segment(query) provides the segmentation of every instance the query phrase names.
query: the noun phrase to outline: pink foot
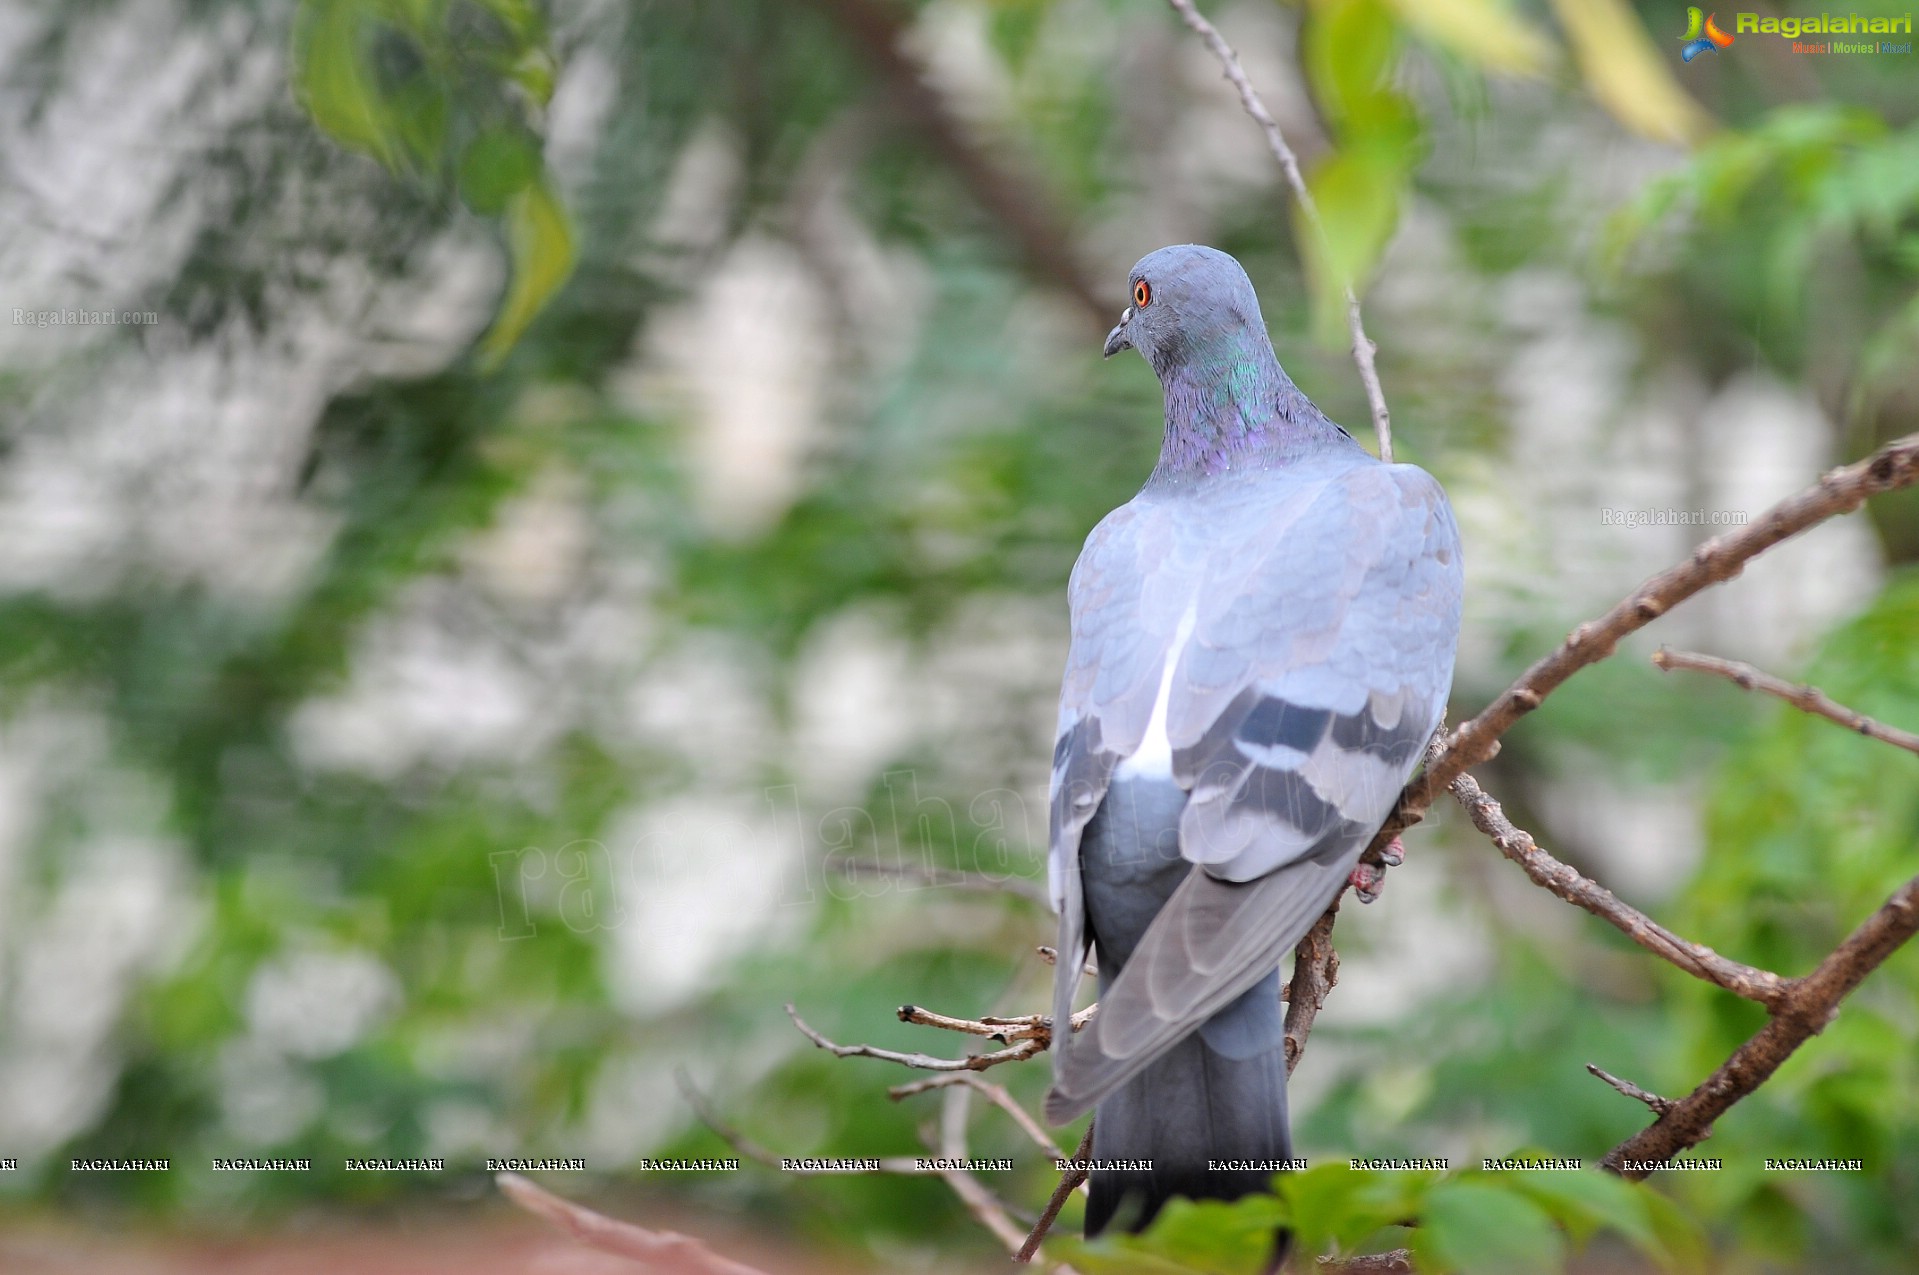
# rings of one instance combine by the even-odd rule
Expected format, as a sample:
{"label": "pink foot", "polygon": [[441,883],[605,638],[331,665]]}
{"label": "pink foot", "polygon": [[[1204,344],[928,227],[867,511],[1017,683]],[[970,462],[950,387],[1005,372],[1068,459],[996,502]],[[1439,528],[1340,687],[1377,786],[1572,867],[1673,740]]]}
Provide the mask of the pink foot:
{"label": "pink foot", "polygon": [[1394,868],[1402,865],[1405,860],[1406,850],[1401,837],[1395,836],[1381,851],[1381,859],[1384,865],[1389,868]]}
{"label": "pink foot", "polygon": [[1349,882],[1360,902],[1370,904],[1378,898],[1384,882],[1384,870],[1371,864],[1361,863],[1354,868],[1349,876]]}

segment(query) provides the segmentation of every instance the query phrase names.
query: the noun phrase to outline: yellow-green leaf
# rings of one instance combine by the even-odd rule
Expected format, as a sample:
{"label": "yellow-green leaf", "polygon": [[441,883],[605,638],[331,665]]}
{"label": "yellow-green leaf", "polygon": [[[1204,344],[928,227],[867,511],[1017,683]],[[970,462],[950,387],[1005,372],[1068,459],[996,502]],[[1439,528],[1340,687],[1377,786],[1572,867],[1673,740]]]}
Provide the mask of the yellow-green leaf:
{"label": "yellow-green leaf", "polygon": [[390,165],[394,158],[394,134],[384,110],[366,56],[363,27],[364,7],[355,0],[317,0],[302,6],[294,37],[294,92],[319,127],[341,144],[364,151]]}
{"label": "yellow-green leaf", "polygon": [[1390,0],[1392,7],[1408,28],[1486,69],[1526,75],[1540,75],[1552,61],[1553,47],[1541,33],[1496,0]]}
{"label": "yellow-green leaf", "polygon": [[1626,0],[1553,0],[1553,7],[1572,44],[1580,70],[1591,92],[1606,110],[1629,129],[1649,138],[1684,145],[1703,137],[1714,126],[1710,116],[1675,82],[1669,65],[1653,45],[1649,35]]}
{"label": "yellow-green leaf", "polygon": [[506,217],[509,247],[512,259],[512,279],[496,321],[481,343],[482,364],[489,368],[496,366],[569,275],[574,263],[573,235],[566,212],[546,180],[541,178],[516,194],[508,201]]}

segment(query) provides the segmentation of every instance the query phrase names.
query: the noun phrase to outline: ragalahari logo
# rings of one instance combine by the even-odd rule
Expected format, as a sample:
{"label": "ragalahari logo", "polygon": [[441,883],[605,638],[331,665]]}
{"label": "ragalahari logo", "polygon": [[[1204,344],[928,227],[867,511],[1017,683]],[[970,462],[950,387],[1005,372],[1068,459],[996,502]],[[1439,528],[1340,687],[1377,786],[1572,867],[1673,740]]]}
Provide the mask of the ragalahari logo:
{"label": "ragalahari logo", "polygon": [[1720,29],[1716,24],[1716,13],[1702,18],[1702,11],[1697,7],[1688,7],[1688,26],[1683,37],[1682,60],[1688,64],[1702,52],[1725,48],[1734,42],[1734,37]]}

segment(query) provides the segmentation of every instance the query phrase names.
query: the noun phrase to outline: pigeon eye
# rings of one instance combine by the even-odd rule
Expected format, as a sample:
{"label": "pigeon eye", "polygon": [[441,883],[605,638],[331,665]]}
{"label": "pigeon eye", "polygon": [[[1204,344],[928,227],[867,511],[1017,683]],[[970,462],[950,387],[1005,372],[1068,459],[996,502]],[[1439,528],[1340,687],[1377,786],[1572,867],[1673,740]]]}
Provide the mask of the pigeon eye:
{"label": "pigeon eye", "polygon": [[1151,303],[1152,292],[1148,283],[1143,279],[1135,282],[1133,293],[1135,305],[1140,308],[1147,307]]}

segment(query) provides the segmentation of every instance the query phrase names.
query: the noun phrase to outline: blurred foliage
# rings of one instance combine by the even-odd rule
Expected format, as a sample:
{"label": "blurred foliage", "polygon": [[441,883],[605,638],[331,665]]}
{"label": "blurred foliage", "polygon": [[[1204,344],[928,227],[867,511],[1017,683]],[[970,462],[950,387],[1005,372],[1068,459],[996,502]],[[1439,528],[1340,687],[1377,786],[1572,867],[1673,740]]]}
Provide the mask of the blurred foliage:
{"label": "blurred foliage", "polygon": [[[671,682],[689,653],[728,652],[774,739],[725,782],[750,795],[792,784],[806,760],[790,737],[820,637],[846,616],[876,616],[915,653],[982,609],[1056,613],[1078,541],[1151,467],[1158,387],[1137,359],[1101,367],[956,165],[892,97],[847,5],[770,0],[536,7],[505,0],[307,0],[291,12],[240,3],[190,5],[180,42],[230,28],[282,60],[278,95],[210,140],[186,140],[175,201],[202,194],[208,211],[154,302],[169,342],[308,342],[303,305],[340,269],[423,294],[433,249],[478,239],[508,264],[470,333],[425,366],[373,362],[331,388],[284,481],[286,502],[318,516],[314,565],[267,601],[132,566],[97,589],[0,592],[0,708],[20,722],[54,702],[104,721],[100,760],[47,781],[11,909],[32,911],[131,823],[185,849],[183,948],[142,978],[110,1033],[112,1083],[80,1129],[0,1187],[61,1204],[146,1205],[198,1217],[487,1191],[475,1157],[593,1147],[595,1167],[631,1186],[742,1209],[848,1256],[912,1270],[993,1247],[938,1181],[871,1176],[625,1175],[637,1155],[725,1153],[670,1095],[682,1064],[732,1123],[783,1154],[912,1154],[937,1119],[938,1095],[884,1101],[897,1070],[807,1048],[778,1011],[786,999],[828,1036],[907,1049],[944,1048],[893,1015],[901,1001],[1021,1013],[1043,1002],[1046,909],[1020,897],[862,888],[812,850],[797,897],[674,1000],[634,998],[620,946],[652,882],[596,845],[699,784],[705,719],[648,735],[631,728],[627,682],[560,671],[536,686],[565,723],[494,753],[407,756],[391,768],[319,764],[297,746],[299,714],[349,688],[371,642],[419,609],[532,667],[641,574],[647,622],[619,639],[631,681]],[[1760,39],[1679,71],[1674,10],[1651,3],[1323,0],[1222,11],[1297,63],[1310,178],[1331,235],[1327,260],[1297,252],[1276,177],[1209,63],[1158,0],[900,3],[915,50],[946,39],[963,53],[937,67],[973,135],[1031,184],[1025,193],[1128,261],[1166,235],[1215,241],[1248,264],[1291,372],[1336,419],[1365,418],[1343,342],[1341,283],[1371,284],[1407,218],[1476,282],[1583,271],[1646,365],[1686,364],[1716,386],[1757,364],[1820,398],[1847,453],[1867,448],[1914,398],[1919,186],[1910,66],[1782,64]],[[1692,1269],[1702,1240],[1750,1254],[1815,1253],[1828,1269],[1899,1269],[1915,1242],[1914,954],[1901,954],[1759,1098],[1726,1117],[1707,1150],[1745,1168],[1638,1188],[1592,1174],[1380,1176],[1324,1167],[1285,1179],[1278,1199],[1174,1209],[1153,1235],[1083,1259],[1242,1270],[1281,1221],[1314,1253],[1412,1242],[1436,1269],[1552,1269],[1586,1245]],[[1472,898],[1496,947],[1491,971],[1384,1028],[1323,1029],[1313,1048],[1355,1059],[1299,1123],[1301,1146],[1420,1156],[1436,1145],[1599,1157],[1645,1115],[1583,1072],[1587,1061],[1669,1092],[1686,1090],[1757,1024],[1751,1007],[1696,987],[1576,913],[1542,936]],[[1910,759],[1832,727],[1619,659],[1583,673],[1508,741],[1499,789],[1581,767],[1638,788],[1712,776],[1709,855],[1666,919],[1735,957],[1801,972],[1896,885],[1919,811]],[[645,378],[738,252],[773,243],[805,283],[791,303],[832,352],[796,492],[757,521],[725,526],[702,502],[697,412]],[[1036,783],[1046,746],[1006,728],[963,768],[943,740],[893,747],[837,817],[842,861],[1041,872],[1033,837],[1008,836],[976,798],[981,782]],[[1460,287],[1437,331],[1368,309],[1404,449],[1457,487],[1510,441],[1500,361],[1511,331]],[[489,595],[472,550],[553,474],[576,482],[590,543],[575,594],[513,607]],[[1919,726],[1919,591],[1906,579],[1832,637],[1804,674],[1868,713]],[[255,1038],[262,981],[319,959],[387,972],[383,1011],[341,1046],[263,1052]],[[1469,711],[1581,617],[1516,605],[1455,709]],[[106,356],[90,351],[0,376],[8,453],[31,440],[27,407],[67,396]],[[1585,144],[1622,134],[1699,143],[1696,152],[1636,150],[1626,208],[1589,206]],[[1054,1176],[1006,1120],[981,1106],[972,1152],[1017,1158],[994,1188],[1030,1205]],[[110,3],[62,10],[27,59],[26,90],[58,99],[66,44],[119,14]],[[1786,1179],[1749,1172],[1752,1154],[1862,1154],[1872,1173]],[[451,1179],[339,1172],[344,1155],[434,1155],[453,1147]],[[1243,129],[1258,171],[1198,170],[1193,130]],[[904,768],[956,817],[899,827],[884,774]],[[850,240],[916,288],[913,305],[874,314]],[[314,1175],[211,1174],[210,1155],[311,1156]],[[70,1174],[67,1157],[166,1154],[167,1176]],[[1873,512],[1890,559],[1919,558],[1919,517]],[[601,107],[572,137],[552,134],[575,69]],[[282,1100],[249,1126],[229,1103],[264,1073]],[[994,1073],[1031,1104],[1045,1084],[1043,1064]],[[705,180],[708,195],[677,223],[669,199]]]}
{"label": "blurred foliage", "polygon": [[1366,1169],[1333,1162],[1275,1177],[1275,1197],[1251,1197],[1232,1203],[1175,1201],[1145,1234],[1059,1245],[1077,1267],[1096,1275],[1106,1272],[1204,1272],[1208,1275],[1250,1275],[1265,1268],[1277,1228],[1289,1229],[1296,1263],[1410,1248],[1419,1271],[1439,1275],[1542,1275],[1565,1270],[1568,1256],[1601,1235],[1624,1241],[1664,1271],[1703,1271],[1707,1253],[1700,1227],[1653,1189],[1591,1170],[1405,1171]]}

